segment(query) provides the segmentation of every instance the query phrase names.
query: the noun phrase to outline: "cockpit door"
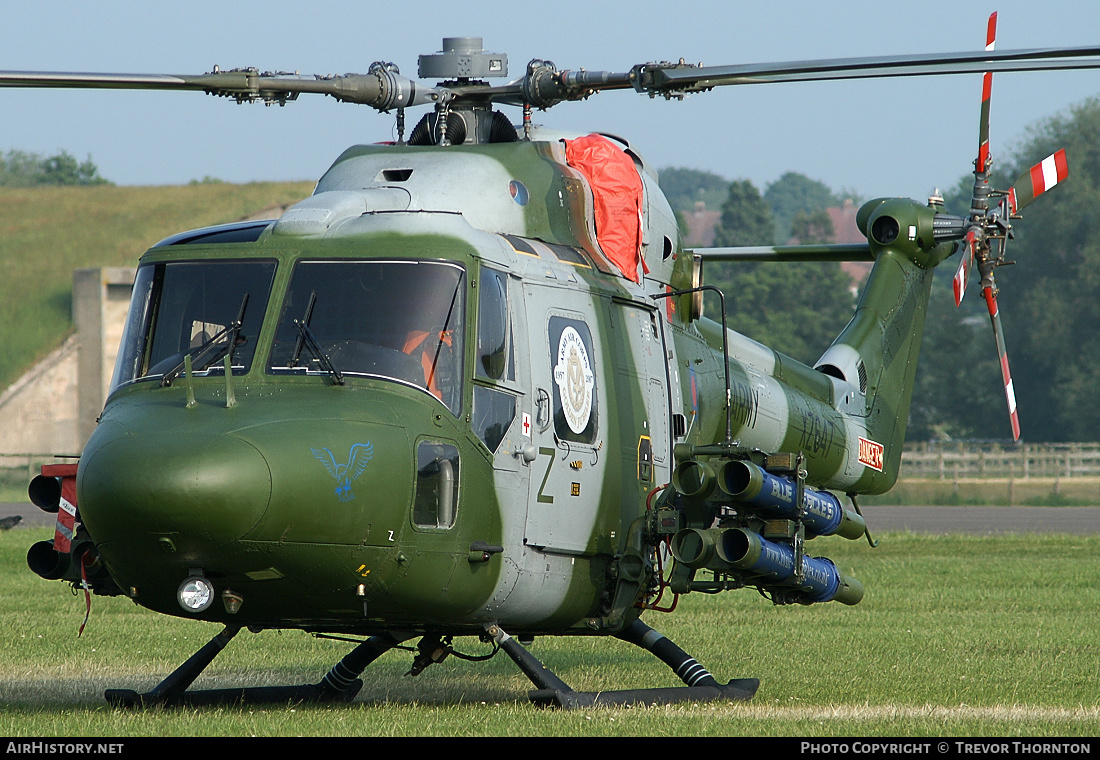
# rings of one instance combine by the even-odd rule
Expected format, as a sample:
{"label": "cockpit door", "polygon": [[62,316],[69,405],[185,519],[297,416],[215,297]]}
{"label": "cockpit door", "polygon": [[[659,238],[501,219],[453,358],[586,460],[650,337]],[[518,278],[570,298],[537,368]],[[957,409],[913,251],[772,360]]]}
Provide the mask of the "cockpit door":
{"label": "cockpit door", "polygon": [[534,393],[531,426],[532,443],[536,456],[531,468],[530,492],[524,539],[529,546],[565,553],[586,553],[596,551],[593,537],[604,485],[604,473],[608,456],[608,424],[605,411],[611,369],[604,366],[601,330],[590,294],[531,285],[526,296],[532,316],[529,326],[531,338],[531,376]]}

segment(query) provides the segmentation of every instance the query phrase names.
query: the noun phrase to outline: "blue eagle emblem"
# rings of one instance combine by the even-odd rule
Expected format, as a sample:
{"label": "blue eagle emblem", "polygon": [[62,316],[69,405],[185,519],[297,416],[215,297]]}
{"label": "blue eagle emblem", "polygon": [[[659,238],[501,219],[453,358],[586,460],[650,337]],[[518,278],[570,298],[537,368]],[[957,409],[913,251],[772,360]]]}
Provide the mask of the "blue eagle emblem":
{"label": "blue eagle emblem", "polygon": [[355,498],[351,490],[351,485],[362,473],[373,456],[373,446],[371,442],[352,444],[347,464],[338,464],[329,448],[311,448],[312,453],[322,464],[337,482],[337,486],[334,492],[341,502],[347,502]]}

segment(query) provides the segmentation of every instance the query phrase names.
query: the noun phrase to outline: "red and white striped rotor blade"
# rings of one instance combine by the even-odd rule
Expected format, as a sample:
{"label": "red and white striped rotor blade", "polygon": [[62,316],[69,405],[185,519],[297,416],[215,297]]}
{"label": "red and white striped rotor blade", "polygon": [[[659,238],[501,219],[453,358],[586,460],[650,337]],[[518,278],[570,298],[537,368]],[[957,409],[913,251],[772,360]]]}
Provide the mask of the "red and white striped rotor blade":
{"label": "red and white striped rotor blade", "polygon": [[963,251],[959,266],[956,271],[953,281],[953,289],[956,306],[959,307],[964,297],[969,275],[976,250],[976,233],[972,230],[968,230],[963,242]]}
{"label": "red and white striped rotor blade", "polygon": [[[979,150],[976,171],[980,173],[988,170],[989,160],[989,145],[990,107],[992,80],[992,71],[984,72],[979,134]],[[987,26],[986,52],[993,52],[995,45],[997,13],[995,12],[990,15]]]}
{"label": "red and white striped rotor blade", "polygon": [[1066,179],[1068,175],[1068,165],[1065,150],[1062,149],[1049,156],[1021,176],[1012,187],[1008,195],[1010,213],[1014,215],[1031,203],[1040,195]]}
{"label": "red and white striped rotor blade", "polygon": [[1014,441],[1019,441],[1021,431],[1014,392],[1003,334],[995,291],[992,287],[986,286],[982,290],[990,316],[995,336],[1004,388],[1007,402]]}

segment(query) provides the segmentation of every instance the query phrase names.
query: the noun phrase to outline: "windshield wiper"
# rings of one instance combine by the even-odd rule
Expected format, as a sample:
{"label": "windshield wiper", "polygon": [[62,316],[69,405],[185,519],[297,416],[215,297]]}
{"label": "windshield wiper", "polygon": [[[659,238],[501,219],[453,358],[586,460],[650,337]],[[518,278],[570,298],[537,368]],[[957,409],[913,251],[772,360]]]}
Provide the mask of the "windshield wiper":
{"label": "windshield wiper", "polygon": [[294,352],[288,364],[289,367],[294,367],[298,363],[303,345],[308,349],[321,368],[332,376],[335,385],[344,385],[344,379],[342,373],[335,367],[314,336],[308,325],[311,318],[316,299],[316,291],[312,291],[302,320],[294,319],[293,323],[299,333]]}
{"label": "windshield wiper", "polygon": [[[203,370],[215,361],[223,356],[226,351],[231,352],[236,347],[249,297],[249,293],[245,293],[241,303],[237,319],[211,337],[194,350],[187,352],[182,360],[169,371],[164,374],[160,382],[160,387],[167,387],[185,366],[187,356],[192,356],[192,372],[198,372]],[[218,345],[222,338],[226,339],[224,345]]]}
{"label": "windshield wiper", "polygon": [[436,347],[430,369],[428,386],[434,381],[436,374],[436,370],[445,341],[444,337],[449,331],[451,321],[460,292],[462,282],[461,275],[452,296],[452,300],[445,320],[442,329],[439,333]]}

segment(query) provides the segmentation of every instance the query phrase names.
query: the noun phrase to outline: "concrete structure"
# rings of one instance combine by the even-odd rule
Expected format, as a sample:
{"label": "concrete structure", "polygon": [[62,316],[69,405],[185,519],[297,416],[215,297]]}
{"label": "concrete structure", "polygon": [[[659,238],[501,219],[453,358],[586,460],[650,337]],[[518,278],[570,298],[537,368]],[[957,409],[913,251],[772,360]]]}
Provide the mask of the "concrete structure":
{"label": "concrete structure", "polygon": [[102,410],[110,384],[126,318],[135,276],[135,268],[80,269],[74,272],[73,289],[73,315],[80,347],[78,359],[79,368],[78,375],[79,392],[78,401],[77,436],[82,447],[94,430],[98,416]]}
{"label": "concrete structure", "polygon": [[94,429],[106,398],[126,316],[135,273],[133,268],[76,269],[73,278],[73,318],[77,332],[0,395],[0,458],[29,454],[70,455],[78,454]]}

